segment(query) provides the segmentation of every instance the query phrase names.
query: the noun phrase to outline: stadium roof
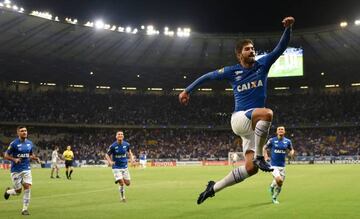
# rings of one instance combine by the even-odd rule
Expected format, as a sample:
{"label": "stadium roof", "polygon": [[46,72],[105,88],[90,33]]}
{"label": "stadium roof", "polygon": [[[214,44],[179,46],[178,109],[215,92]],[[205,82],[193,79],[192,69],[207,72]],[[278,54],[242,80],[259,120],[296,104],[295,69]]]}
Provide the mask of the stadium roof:
{"label": "stadium roof", "polygon": [[[240,38],[250,38],[254,40],[256,48],[264,51],[272,49],[279,40],[282,30],[281,25],[276,32],[240,34],[210,34],[194,33],[188,38],[171,37],[162,35],[150,36],[143,34],[131,34],[114,32],[107,30],[97,30],[93,28],[59,22],[51,21],[41,18],[0,9],[0,53],[1,77],[6,80],[45,80],[59,82],[80,82],[85,83],[95,80],[99,83],[120,83],[129,86],[138,86],[145,83],[155,86],[183,87],[204,72],[236,63],[234,56],[234,44]],[[305,77],[296,80],[300,83],[309,81],[315,83],[319,80],[325,80],[319,73],[326,72],[326,78],[334,81],[359,80],[360,34],[360,25],[350,24],[344,28],[337,25],[300,29],[295,28],[292,40],[291,46],[304,48],[305,56]],[[94,76],[88,73],[95,72]]]}

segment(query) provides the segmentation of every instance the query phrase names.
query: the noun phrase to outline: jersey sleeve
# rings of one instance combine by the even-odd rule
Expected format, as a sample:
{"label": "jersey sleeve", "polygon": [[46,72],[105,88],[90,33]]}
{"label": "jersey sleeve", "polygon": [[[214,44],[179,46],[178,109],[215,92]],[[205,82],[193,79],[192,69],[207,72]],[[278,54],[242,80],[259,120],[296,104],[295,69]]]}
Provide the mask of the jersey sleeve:
{"label": "jersey sleeve", "polygon": [[129,143],[127,147],[127,151],[128,153],[131,149],[131,145]]}
{"label": "jersey sleeve", "polygon": [[229,67],[226,67],[219,69],[205,74],[198,78],[184,90],[188,93],[191,93],[195,88],[199,86],[205,82],[211,80],[220,80],[229,79],[231,74],[231,71]]}
{"label": "jersey sleeve", "polygon": [[293,149],[292,141],[290,140],[289,139],[288,149],[291,150]]}
{"label": "jersey sleeve", "polygon": [[269,139],[265,145],[266,150],[267,149],[270,149],[272,144],[271,141],[271,139]]}
{"label": "jersey sleeve", "polygon": [[109,147],[107,151],[108,156],[109,155],[113,154],[113,149],[112,145],[110,146]]}
{"label": "jersey sleeve", "polygon": [[15,143],[13,142],[11,142],[6,151],[7,154],[11,155],[14,151],[14,147]]}
{"label": "jersey sleeve", "polygon": [[259,63],[260,62],[264,63],[270,70],[271,65],[281,56],[286,49],[290,40],[291,31],[291,27],[287,27],[289,28],[285,28],[285,29],[280,40],[275,48],[270,53],[259,59]]}

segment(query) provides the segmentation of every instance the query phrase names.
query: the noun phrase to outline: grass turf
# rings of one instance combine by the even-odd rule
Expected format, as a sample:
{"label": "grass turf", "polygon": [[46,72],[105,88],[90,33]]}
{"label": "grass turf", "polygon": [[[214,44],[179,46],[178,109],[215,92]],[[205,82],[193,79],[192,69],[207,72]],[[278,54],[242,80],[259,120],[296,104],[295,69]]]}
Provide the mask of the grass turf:
{"label": "grass turf", "polygon": [[[155,219],[162,218],[194,218],[198,219],[225,218],[274,218],[278,219],[287,218],[360,218],[359,204],[360,188],[359,184],[360,180],[359,165],[346,165],[292,165],[287,167],[286,179],[281,193],[279,197],[280,205],[275,205],[271,203],[268,187],[272,179],[270,174],[260,173],[237,185],[225,189],[206,201],[201,205],[196,204],[197,195],[203,190],[210,179],[219,180],[230,171],[232,167],[164,167],[141,169],[130,169],[132,180],[132,185],[126,188],[127,203],[120,203],[119,198],[118,186],[114,184],[111,168],[79,168],[75,169],[72,180],[66,180],[64,169],[61,169],[61,179],[50,179],[50,169],[32,169],[33,185],[29,210],[31,218],[64,218],[68,219],[75,218],[137,218]],[[11,196],[9,200],[0,199],[0,218],[21,218],[22,194],[17,197]],[[0,188],[2,193],[11,182],[8,170],[0,170]]]}

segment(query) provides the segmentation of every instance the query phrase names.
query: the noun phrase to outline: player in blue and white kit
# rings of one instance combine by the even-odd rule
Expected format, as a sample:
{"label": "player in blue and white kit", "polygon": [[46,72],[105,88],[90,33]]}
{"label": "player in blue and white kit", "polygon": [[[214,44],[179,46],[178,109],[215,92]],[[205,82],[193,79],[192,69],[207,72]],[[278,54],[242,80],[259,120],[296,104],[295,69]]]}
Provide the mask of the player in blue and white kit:
{"label": "player in blue and white kit", "polygon": [[187,105],[189,101],[190,94],[196,87],[209,80],[227,80],[232,87],[235,100],[235,109],[231,119],[231,126],[234,133],[242,138],[244,157],[245,155],[245,166],[237,167],[221,180],[217,182],[209,181],[206,190],[199,195],[197,202],[199,205],[209,197],[213,197],[215,193],[226,187],[236,184],[257,173],[259,168],[264,171],[268,172],[272,171],[270,164],[265,161],[262,152],[262,148],[266,141],[273,116],[272,110],[265,107],[267,80],[268,73],[271,66],[280,56],[286,49],[290,39],[291,28],[295,20],[293,17],[285,17],[282,22],[285,28],[284,32],[278,44],[273,51],[257,60],[255,58],[255,54],[254,43],[250,40],[245,40],[237,43],[235,51],[239,64],[228,66],[201,76],[190,85],[179,95],[179,99],[182,104]]}
{"label": "player in blue and white kit", "polygon": [[119,183],[120,198],[122,202],[126,202],[125,195],[125,190],[124,185],[129,186],[130,184],[130,174],[128,168],[128,157],[130,157],[131,163],[134,163],[133,155],[130,148],[130,144],[124,140],[124,135],[123,131],[117,131],[116,136],[116,141],[110,145],[105,157],[108,163],[110,167],[111,165],[114,176],[116,184]]}
{"label": "player in blue and white kit", "polygon": [[268,160],[268,151],[270,151],[271,157],[271,164],[274,170],[273,170],[272,174],[274,178],[270,186],[270,191],[273,204],[279,204],[277,198],[281,190],[285,177],[285,160],[288,150],[291,157],[294,156],[295,151],[294,151],[291,140],[285,137],[285,126],[278,126],[276,132],[278,136],[269,139],[263,149],[263,153],[266,160]]}
{"label": "player in blue and white kit", "polygon": [[11,161],[11,177],[13,184],[13,188],[8,187],[5,191],[4,196],[5,200],[9,199],[10,195],[20,195],[23,186],[24,190],[23,203],[22,215],[29,215],[28,208],[30,201],[31,188],[32,182],[32,178],[30,164],[30,160],[35,160],[39,162],[41,160],[32,153],[33,143],[27,139],[28,134],[27,132],[27,128],[23,126],[17,127],[17,132],[18,138],[12,141],[9,146],[5,153],[4,158]]}
{"label": "player in blue and white kit", "polygon": [[147,155],[146,151],[142,151],[140,154],[140,159],[139,157],[140,161],[139,159],[140,165],[142,168],[146,168],[147,160]]}

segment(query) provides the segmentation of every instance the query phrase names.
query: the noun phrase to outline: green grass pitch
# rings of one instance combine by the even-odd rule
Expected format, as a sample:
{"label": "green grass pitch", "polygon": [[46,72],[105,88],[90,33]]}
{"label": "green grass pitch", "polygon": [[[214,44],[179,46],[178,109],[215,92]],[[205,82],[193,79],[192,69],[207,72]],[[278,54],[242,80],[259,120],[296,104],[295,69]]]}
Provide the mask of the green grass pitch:
{"label": "green grass pitch", "polygon": [[[201,205],[196,204],[197,195],[204,189],[208,179],[219,180],[230,171],[232,167],[164,167],[141,169],[131,169],[132,185],[126,189],[127,203],[119,203],[118,186],[113,183],[111,168],[76,168],[73,175],[73,180],[69,181],[64,176],[64,169],[61,169],[61,179],[49,179],[50,169],[33,169],[33,186],[29,210],[31,214],[29,218],[48,219],[63,218],[67,219],[76,218],[120,218],[133,219],[144,218],[148,219],[171,218],[217,219],[240,218],[273,218],[280,219],[307,218],[327,218],[360,218],[359,202],[360,198],[360,165],[346,164],[348,165],[291,165],[287,167],[287,174],[282,193],[279,197],[280,205],[275,205],[271,203],[268,187],[272,179],[271,174],[261,173],[237,185],[228,188],[216,194],[215,198],[210,198]],[[22,195],[18,197],[11,196],[9,200],[0,199],[0,218],[24,218],[20,214],[22,203]],[[0,170],[0,179],[1,197],[4,188],[11,183],[8,170]]]}

